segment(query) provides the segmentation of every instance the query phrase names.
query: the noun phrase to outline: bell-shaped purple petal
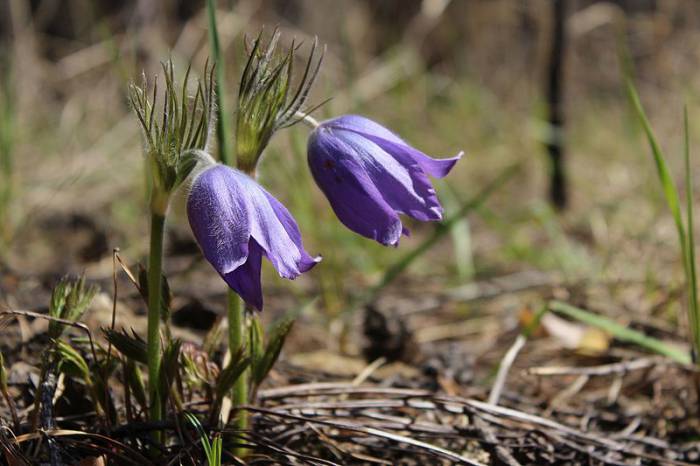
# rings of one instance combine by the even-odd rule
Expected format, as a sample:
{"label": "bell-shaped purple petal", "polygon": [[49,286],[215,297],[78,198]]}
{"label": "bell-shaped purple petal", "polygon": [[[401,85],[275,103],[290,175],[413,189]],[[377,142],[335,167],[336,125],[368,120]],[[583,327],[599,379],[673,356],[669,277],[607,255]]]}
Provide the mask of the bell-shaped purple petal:
{"label": "bell-shaped purple petal", "polygon": [[343,139],[334,137],[328,131],[320,129],[312,133],[309,143],[309,164],[313,177],[330,202],[331,206],[338,217],[348,228],[363,236],[373,239],[385,245],[397,245],[402,231],[401,222],[396,212],[385,200],[364,168],[360,160],[354,156],[354,149]]}
{"label": "bell-shaped purple petal", "polygon": [[194,182],[189,194],[187,202],[188,219],[195,237],[201,248],[205,257],[220,274],[224,275],[241,266],[247,259],[251,229],[246,198],[239,193],[233,176],[216,166],[201,173]]}
{"label": "bell-shaped purple petal", "polygon": [[[268,201],[287,234],[294,244],[298,245],[302,245],[301,233],[296,222],[286,207],[270,194],[264,191]],[[296,264],[299,273],[303,273],[308,271],[320,261],[320,257],[313,257],[308,254],[303,247],[299,247],[300,258]]]}
{"label": "bell-shaped purple petal", "polygon": [[298,227],[294,219],[285,207],[251,178],[240,172],[224,165],[214,165],[198,175],[192,184],[187,203],[188,216],[193,233],[202,250],[205,257],[230,286],[250,305],[258,310],[262,310],[262,294],[260,282],[261,257],[267,257],[283,278],[293,279],[313,266],[321,259],[311,257],[304,249]]}
{"label": "bell-shaped purple petal", "polygon": [[263,251],[261,247],[251,238],[248,245],[248,256],[246,262],[237,268],[221,276],[229,286],[239,294],[243,300],[255,309],[262,310],[263,304],[263,298],[261,280],[261,270]]}
{"label": "bell-shaped purple petal", "polygon": [[422,170],[431,176],[438,178],[444,178],[463,155],[462,151],[452,158],[436,159],[432,158],[411,146],[390,130],[371,120],[358,115],[346,115],[328,121],[323,123],[335,128],[340,128],[360,134],[376,143],[386,151],[391,154],[402,153],[419,165]]}
{"label": "bell-shaped purple petal", "polygon": [[311,135],[308,146],[308,161],[315,180],[328,199],[337,216],[349,229],[386,245],[397,245],[402,233],[408,235],[408,231],[401,223],[398,214],[404,214],[421,221],[433,221],[442,219],[442,208],[427,174],[439,177],[445,176],[459,159],[461,154],[451,159],[434,159],[413,148],[386,128],[364,117],[349,115],[323,122]]}

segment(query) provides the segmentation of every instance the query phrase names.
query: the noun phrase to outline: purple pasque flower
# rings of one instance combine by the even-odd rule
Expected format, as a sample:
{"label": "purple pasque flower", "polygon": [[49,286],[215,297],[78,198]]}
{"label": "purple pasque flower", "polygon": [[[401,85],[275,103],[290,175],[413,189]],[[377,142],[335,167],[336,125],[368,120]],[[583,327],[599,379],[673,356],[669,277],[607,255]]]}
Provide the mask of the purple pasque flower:
{"label": "purple pasque flower", "polygon": [[205,257],[233,290],[237,292],[247,304],[262,311],[263,303],[261,281],[261,262],[264,255],[283,278],[293,279],[312,268],[321,258],[311,257],[303,247],[300,231],[295,220],[285,207],[248,175],[224,165],[216,164],[205,169],[194,178],[187,201],[187,211],[190,225]]}
{"label": "purple pasque flower", "polygon": [[384,245],[397,246],[402,233],[408,235],[408,231],[402,224],[398,214],[403,214],[421,221],[441,220],[443,210],[435,191],[427,175],[439,178],[445,177],[462,155],[446,159],[434,159],[412,147],[385,127],[364,117],[353,115],[348,115],[322,122],[311,134],[308,144],[308,161],[313,177],[328,199],[334,211],[343,224],[356,233],[375,240]]}

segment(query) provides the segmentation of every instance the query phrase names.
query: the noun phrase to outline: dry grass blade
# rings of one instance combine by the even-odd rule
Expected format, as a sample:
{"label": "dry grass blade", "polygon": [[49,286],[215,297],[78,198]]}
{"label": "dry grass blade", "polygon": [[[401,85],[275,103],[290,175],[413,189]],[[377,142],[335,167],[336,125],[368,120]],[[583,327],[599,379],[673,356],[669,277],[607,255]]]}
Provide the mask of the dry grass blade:
{"label": "dry grass blade", "polygon": [[[550,440],[542,445],[542,454],[546,456],[547,448],[563,449],[596,460],[604,458],[611,464],[629,465],[634,458],[643,457],[654,461],[669,454],[674,454],[667,443],[653,438],[641,443],[637,437],[630,434],[639,428],[639,424],[628,426],[626,436],[603,434],[571,427],[551,419],[508,407],[497,406],[474,399],[437,395],[426,390],[404,389],[327,383],[283,387],[261,391],[260,399],[270,404],[270,408],[248,408],[264,417],[278,418],[270,424],[278,427],[277,433],[283,438],[296,437],[306,424],[333,428],[334,432],[351,431],[386,442],[383,448],[402,442],[406,438],[432,438],[439,441],[481,437],[481,447],[495,455],[505,464],[517,464],[522,458],[516,454],[520,448],[531,449],[532,445],[506,440],[520,436],[536,435]],[[412,454],[431,454],[446,458],[437,452],[422,449],[422,444],[405,443],[414,450]],[[441,420],[438,425],[419,420],[421,412]],[[667,463],[686,466],[690,463],[674,459]],[[460,417],[472,420],[466,427],[456,420]],[[290,421],[289,427],[281,428],[281,419]],[[345,442],[356,443],[357,437],[348,437]],[[324,442],[318,434],[317,442]]]}
{"label": "dry grass blade", "polygon": [[[26,310],[7,310],[3,311],[0,311],[0,319],[4,316],[12,316],[10,317],[24,316],[48,320],[60,324],[77,328],[83,331],[87,334],[93,358],[97,361],[97,356],[93,338],[90,330],[86,325],[82,323],[50,316],[48,315]],[[2,323],[7,321],[0,320]]]}
{"label": "dry grass blade", "polygon": [[650,357],[648,358],[642,358],[610,364],[586,367],[567,367],[557,366],[535,367],[530,368],[526,371],[528,375],[547,376],[576,375],[601,376],[631,372],[629,371],[641,370],[662,365],[667,365],[670,363],[667,359],[658,357]]}
{"label": "dry grass blade", "polygon": [[121,454],[111,451],[112,454],[131,464],[143,466],[153,464],[150,460],[143,456],[139,452],[125,444],[107,436],[99,434],[66,429],[57,429],[52,430],[23,434],[15,437],[14,443],[19,444],[29,441],[42,439],[45,436],[51,438],[74,437],[96,440],[104,443],[125,452]]}
{"label": "dry grass blade", "polygon": [[309,423],[322,425],[338,429],[352,431],[402,444],[412,446],[425,453],[452,461],[456,464],[464,464],[472,466],[485,466],[485,465],[443,448],[402,435],[370,427],[366,427],[352,423],[318,419],[301,416],[279,411],[253,407],[246,407],[249,411],[283,418],[292,419]]}
{"label": "dry grass blade", "polygon": [[323,466],[340,466],[342,465],[322,458],[317,458],[310,455],[303,454],[293,450],[286,446],[281,445],[277,442],[265,436],[252,432],[248,432],[242,435],[244,435],[252,445],[264,450],[270,450],[271,452],[280,454],[288,457],[290,456],[296,459],[303,461],[303,463],[287,463],[290,464],[307,464]]}

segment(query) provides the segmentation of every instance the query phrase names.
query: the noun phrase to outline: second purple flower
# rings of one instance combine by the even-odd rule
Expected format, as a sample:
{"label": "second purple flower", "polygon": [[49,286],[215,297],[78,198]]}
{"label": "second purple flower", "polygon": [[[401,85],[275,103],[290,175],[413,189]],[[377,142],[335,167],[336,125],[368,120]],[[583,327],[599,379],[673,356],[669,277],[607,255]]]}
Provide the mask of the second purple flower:
{"label": "second purple flower", "polygon": [[267,257],[283,278],[293,279],[312,268],[321,258],[311,257],[303,247],[300,231],[295,220],[285,207],[248,175],[226,166],[217,164],[207,168],[195,177],[187,201],[187,212],[192,231],[206,258],[232,289],[238,293],[247,304],[259,310],[263,307],[261,280],[261,262],[263,256]]}
{"label": "second purple flower", "polygon": [[308,161],[313,177],[326,196],[339,219],[351,230],[361,235],[375,240],[384,245],[397,245],[402,234],[408,234],[408,230],[401,224],[400,213],[421,221],[442,220],[442,208],[428,176],[443,178],[461,157],[462,153],[447,159],[434,159],[412,147],[388,129],[364,117],[353,115],[348,115],[322,122],[311,134],[308,145]]}

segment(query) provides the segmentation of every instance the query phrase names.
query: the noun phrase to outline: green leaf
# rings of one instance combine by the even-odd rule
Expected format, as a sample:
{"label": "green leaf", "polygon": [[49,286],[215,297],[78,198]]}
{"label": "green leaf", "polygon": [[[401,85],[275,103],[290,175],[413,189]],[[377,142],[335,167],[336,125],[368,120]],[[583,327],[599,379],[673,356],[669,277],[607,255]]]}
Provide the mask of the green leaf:
{"label": "green leaf", "polygon": [[254,384],[259,385],[263,381],[270,371],[279,357],[286,338],[291,330],[295,321],[293,318],[285,318],[274,324],[268,333],[268,341],[265,348],[265,352],[259,362],[253,369]]}
{"label": "green leaf", "polygon": [[112,394],[112,390],[109,389],[110,385],[110,379],[113,375],[119,365],[119,360],[116,358],[103,358],[98,362],[97,367],[93,366],[90,375],[90,382],[85,383],[93,386],[92,395],[94,402],[102,407],[103,412],[109,417],[110,421],[113,425],[117,423],[117,411]]}
{"label": "green leaf", "polygon": [[66,303],[67,295],[68,281],[66,277],[64,277],[57,283],[53,289],[49,306],[48,314],[52,317],[57,318],[61,318],[62,313]]}
{"label": "green leaf", "polygon": [[243,352],[239,350],[232,358],[227,367],[222,370],[218,377],[215,389],[216,395],[218,399],[222,399],[232,388],[238,379],[248,367],[250,364],[251,360],[249,356],[243,357]]}
{"label": "green leaf", "polygon": [[674,220],[681,249],[681,254],[688,291],[688,321],[690,325],[690,332],[691,344],[696,354],[700,353],[700,307],[697,294],[697,277],[695,259],[692,203],[693,205],[690,163],[687,111],[684,115],[684,151],[686,178],[687,228],[683,219],[679,192],[668,167],[665,156],[656,138],[631,77],[629,67],[625,75],[627,93],[630,101],[644,130],[655,164],[657,174],[661,183],[665,199]]}
{"label": "green leaf", "polygon": [[687,220],[687,246],[685,250],[685,259],[688,265],[688,276],[687,278],[689,290],[689,323],[691,327],[691,332],[696,352],[700,350],[700,306],[698,299],[696,260],[694,237],[693,191],[690,158],[689,129],[687,107],[684,110],[684,143],[685,177]]}
{"label": "green leaf", "polygon": [[176,377],[179,364],[179,359],[182,341],[178,339],[169,341],[163,352],[160,368],[159,378],[161,394],[167,394]]}
{"label": "green leaf", "polygon": [[258,367],[262,364],[264,355],[264,339],[262,325],[257,316],[252,316],[251,323],[249,329],[249,335],[248,344],[251,361],[251,371],[253,374],[253,379],[257,380],[256,374]]}
{"label": "green leaf", "polygon": [[[86,285],[84,275],[76,279],[72,279],[67,277],[62,278],[57,285],[53,289],[49,307],[49,315],[54,318],[77,322],[88,308],[99,288],[93,285]],[[50,321],[49,326],[48,333],[51,338],[55,339],[60,337],[64,329],[65,325],[56,321]]]}
{"label": "green leaf", "polygon": [[133,360],[127,359],[124,364],[125,378],[130,389],[134,397],[138,402],[142,408],[146,408],[148,406],[145,386],[141,372],[134,362]]}
{"label": "green leaf", "polygon": [[67,343],[63,341],[59,340],[56,346],[56,350],[59,358],[58,362],[60,370],[68,374],[79,377],[89,383],[91,376],[89,367],[87,363],[80,353]]}
{"label": "green leaf", "polygon": [[244,350],[241,349],[232,355],[231,360],[227,366],[222,370],[217,379],[214,389],[214,394],[210,410],[212,421],[221,418],[220,412],[224,397],[228,395],[238,380],[250,365],[252,359],[248,356],[244,356]]}
{"label": "green leaf", "polygon": [[668,357],[681,364],[691,364],[690,354],[676,347],[615,322],[610,319],[562,302],[556,301],[551,301],[548,306],[551,311],[559,313],[584,323],[601,329],[609,333],[619,340],[625,342],[634,344],[653,352]]}
{"label": "green leaf", "polygon": [[660,180],[666,201],[674,219],[682,247],[685,248],[685,229],[681,213],[680,201],[677,188],[666,162],[663,152],[658,143],[652,128],[640,101],[639,96],[630,78],[628,76],[626,80],[626,85],[628,96],[641,123],[651,149],[659,179]]}
{"label": "green leaf", "polygon": [[209,437],[198,418],[193,413],[186,412],[184,415],[187,420],[195,429],[199,437],[207,459],[208,466],[220,466],[222,458],[222,438],[218,433],[214,434],[213,441],[210,442]]}
{"label": "green leaf", "polygon": [[147,346],[145,341],[139,337],[132,328],[132,335],[129,335],[126,330],[118,331],[110,329],[103,329],[106,338],[117,350],[129,360],[143,364],[147,364]]}

